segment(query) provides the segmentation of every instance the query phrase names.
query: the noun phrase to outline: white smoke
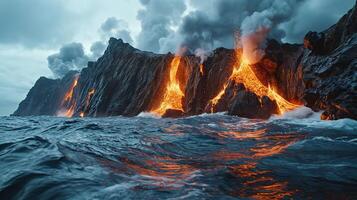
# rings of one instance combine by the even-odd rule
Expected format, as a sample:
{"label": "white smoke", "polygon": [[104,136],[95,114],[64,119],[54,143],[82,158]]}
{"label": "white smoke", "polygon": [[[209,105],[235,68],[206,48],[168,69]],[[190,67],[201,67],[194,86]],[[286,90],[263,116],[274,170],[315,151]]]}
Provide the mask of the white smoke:
{"label": "white smoke", "polygon": [[199,48],[195,50],[195,55],[200,58],[200,64],[204,64],[203,63],[208,57],[208,56],[212,53],[201,48]]}
{"label": "white smoke", "polygon": [[244,57],[248,59],[251,64],[253,64],[261,60],[265,53],[265,43],[268,36],[273,29],[276,33],[274,34],[281,34],[281,30],[279,33],[279,24],[289,20],[293,13],[293,9],[296,5],[298,1],[292,0],[288,0],[284,1],[278,0],[273,0],[269,1],[264,1],[259,5],[267,9],[248,15],[242,22],[241,27],[241,41],[243,49],[243,53]]}

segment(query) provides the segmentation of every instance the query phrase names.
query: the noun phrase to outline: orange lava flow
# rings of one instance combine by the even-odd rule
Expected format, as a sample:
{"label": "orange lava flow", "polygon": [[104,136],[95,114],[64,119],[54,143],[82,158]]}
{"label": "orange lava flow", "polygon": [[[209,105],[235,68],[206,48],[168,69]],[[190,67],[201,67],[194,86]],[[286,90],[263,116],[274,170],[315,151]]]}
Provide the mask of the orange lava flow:
{"label": "orange lava flow", "polygon": [[[279,114],[283,114],[285,112],[295,109],[301,105],[291,103],[278,94],[276,91],[269,86],[266,86],[258,79],[253,70],[250,66],[248,60],[241,55],[236,50],[236,56],[238,61],[241,61],[236,63],[234,67],[233,71],[229,79],[230,81],[234,81],[237,83],[243,83],[246,88],[250,91],[261,97],[266,96],[270,98],[271,100],[276,101],[279,110]],[[214,107],[219,101],[224,94],[226,89],[228,85],[229,80],[224,86],[222,90],[218,94],[218,95],[211,100],[211,103]]]}
{"label": "orange lava flow", "polygon": [[77,75],[76,75],[74,80],[71,86],[67,92],[66,93],[62,101],[62,107],[64,107],[68,106],[68,103],[70,103],[70,107],[68,108],[66,108],[65,112],[61,113],[60,112],[60,116],[68,117],[72,117],[74,113],[74,111],[76,104],[77,103],[73,102],[72,103],[74,90],[78,83],[79,76]]}
{"label": "orange lava flow", "polygon": [[200,69],[200,74],[203,75],[204,73],[204,68],[203,64],[201,64],[199,65]]}
{"label": "orange lava flow", "polygon": [[211,112],[213,112],[214,106],[218,104],[219,101],[225,93],[225,91],[228,85],[228,83],[226,83],[223,88],[218,94],[217,96],[216,96],[210,101],[213,106],[211,108]]}
{"label": "orange lava flow", "polygon": [[181,90],[179,82],[176,77],[180,63],[181,57],[177,56],[176,55],[172,61],[171,60],[170,69],[169,80],[167,84],[166,90],[160,105],[159,108],[155,109],[156,110],[150,111],[161,116],[165,114],[166,110],[171,109],[179,110],[183,111],[182,100],[184,96],[184,92]]}
{"label": "orange lava flow", "polygon": [[70,101],[71,99],[72,101],[74,90],[74,88],[77,86],[78,82],[78,78],[80,77],[76,76],[70,88],[65,95],[63,100],[62,103],[63,105],[66,102]]}

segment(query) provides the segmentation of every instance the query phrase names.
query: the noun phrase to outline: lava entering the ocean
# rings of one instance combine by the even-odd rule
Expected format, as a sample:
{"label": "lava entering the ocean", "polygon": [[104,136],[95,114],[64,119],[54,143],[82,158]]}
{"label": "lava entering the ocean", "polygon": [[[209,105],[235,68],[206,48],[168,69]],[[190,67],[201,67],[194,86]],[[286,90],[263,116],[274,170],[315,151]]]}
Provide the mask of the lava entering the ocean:
{"label": "lava entering the ocean", "polygon": [[255,73],[251,67],[248,59],[243,56],[237,49],[236,52],[236,62],[234,65],[233,71],[229,79],[225,84],[222,89],[210,102],[212,106],[210,111],[213,112],[213,109],[217,104],[225,93],[227,87],[230,81],[233,81],[237,83],[243,83],[246,88],[260,97],[266,96],[277,103],[278,109],[279,114],[283,114],[284,112],[289,111],[295,109],[301,105],[294,104],[288,101],[278,94],[274,89],[269,86],[265,86],[257,77]]}
{"label": "lava entering the ocean", "polygon": [[79,75],[77,75],[79,74],[75,75],[73,82],[68,91],[66,92],[61,104],[61,111],[59,111],[58,116],[67,117],[71,117],[73,116],[76,105],[76,103],[73,98],[74,90],[76,87],[78,83]]}
{"label": "lava entering the ocean", "polygon": [[171,62],[170,65],[169,81],[168,81],[165,92],[162,99],[159,107],[154,110],[151,111],[151,112],[161,116],[165,114],[165,112],[169,109],[178,110],[183,112],[182,99],[184,96],[184,92],[181,90],[179,80],[178,82],[177,75],[178,69],[181,61],[181,57],[179,56],[175,56]]}

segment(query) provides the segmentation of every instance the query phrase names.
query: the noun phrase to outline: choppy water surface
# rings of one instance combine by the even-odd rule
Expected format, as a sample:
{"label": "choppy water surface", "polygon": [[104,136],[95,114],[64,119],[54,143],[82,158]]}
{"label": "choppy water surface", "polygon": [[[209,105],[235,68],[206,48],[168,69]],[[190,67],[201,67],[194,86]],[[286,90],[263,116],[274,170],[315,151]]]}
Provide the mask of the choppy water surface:
{"label": "choppy water surface", "polygon": [[0,117],[0,199],[241,199],[357,199],[357,122],[349,119],[327,122],[313,118],[305,119],[271,119],[267,121],[251,120],[216,114],[177,119],[157,119],[145,117],[125,118],[121,117],[88,119],[71,119],[48,117]]}

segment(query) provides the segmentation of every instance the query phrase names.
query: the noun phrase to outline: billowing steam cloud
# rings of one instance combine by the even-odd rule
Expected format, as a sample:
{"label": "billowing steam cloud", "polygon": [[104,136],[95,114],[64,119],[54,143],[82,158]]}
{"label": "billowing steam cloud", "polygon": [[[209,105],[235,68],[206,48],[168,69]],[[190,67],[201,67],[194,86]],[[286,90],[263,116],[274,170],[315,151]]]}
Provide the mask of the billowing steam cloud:
{"label": "billowing steam cloud", "polygon": [[195,55],[200,58],[200,63],[203,64],[203,63],[208,57],[208,56],[212,53],[201,48],[199,48],[195,50]]}
{"label": "billowing steam cloud", "polygon": [[[296,9],[303,0],[286,0],[282,1],[276,0],[252,0],[248,1],[238,0],[209,0],[205,1],[197,0],[190,0],[191,11],[182,16],[186,8],[183,1],[165,1],[141,0],[145,9],[139,12],[138,18],[141,22],[142,27],[142,31],[139,36],[138,41],[139,47],[148,50],[159,52],[175,51],[180,46],[186,46],[192,53],[198,49],[211,50],[218,47],[225,47],[232,48],[234,44],[234,33],[240,30],[242,37],[242,44],[246,51],[245,51],[251,61],[255,62],[260,59],[263,54],[264,44],[267,36],[279,40],[285,37],[285,31],[280,27],[282,23],[289,21],[294,14]],[[165,12],[169,10],[180,11],[178,12]]]}
{"label": "billowing steam cloud", "polygon": [[133,40],[128,29],[128,25],[124,20],[116,19],[115,17],[111,17],[107,19],[101,26],[100,33],[101,31],[102,38],[106,39],[110,37],[120,38],[125,42],[129,43],[133,43]]}
{"label": "billowing steam cloud", "polygon": [[265,9],[259,12],[255,12],[249,16],[244,19],[241,25],[241,42],[243,49],[243,55],[252,63],[256,63],[264,56],[264,52],[265,42],[268,35],[273,29],[274,31],[272,37],[280,40],[285,34],[285,32],[279,29],[278,25],[289,20],[294,12],[293,13],[293,9],[297,4],[295,0],[288,0],[284,1],[278,0],[274,0],[270,1],[264,1],[264,4],[259,5]]}
{"label": "billowing steam cloud", "polygon": [[98,41],[96,42],[95,42],[91,45],[90,50],[92,53],[92,58],[94,59],[98,58],[103,55],[103,53],[105,50],[107,46],[106,43],[102,42],[103,41]]}
{"label": "billowing steam cloud", "polygon": [[[141,22],[142,26],[142,31],[139,36],[138,41],[139,47],[148,50],[159,52],[174,51],[181,45],[187,46],[192,52],[199,48],[210,50],[222,46],[232,48],[234,43],[233,33],[241,28],[247,28],[256,17],[264,18],[270,28],[274,27],[274,31],[269,35],[279,40],[284,37],[284,31],[277,29],[280,24],[290,19],[294,13],[292,8],[297,5],[295,0],[280,1],[266,0],[265,1],[257,0],[244,1],[240,0],[211,0],[205,1],[195,0],[191,0],[190,4],[193,8],[191,12],[180,18],[186,7],[183,1],[145,1],[141,0],[145,9],[139,12],[138,18]],[[246,25],[241,27],[244,20]],[[174,30],[170,27],[177,26]],[[178,11],[180,12],[172,12],[170,10]],[[170,12],[164,12],[169,10]]]}
{"label": "billowing steam cloud", "polygon": [[83,49],[83,45],[80,43],[71,43],[63,46],[57,54],[54,54],[48,57],[48,65],[50,69],[54,74],[55,76],[60,77],[64,76],[67,73],[72,70],[79,70],[86,66],[89,59],[85,54]]}
{"label": "billowing steam cloud", "polygon": [[[182,49],[187,49],[191,52],[195,52],[203,61],[208,52],[218,47],[233,48],[235,43],[234,33],[239,32],[241,37],[240,44],[244,49],[244,54],[252,64],[263,57],[266,38],[272,38],[281,41],[291,41],[301,43],[305,33],[317,26],[317,31],[321,31],[336,22],[341,14],[345,13],[347,8],[354,4],[355,0],[343,0],[336,5],[336,0],[232,0],[139,0],[143,7],[138,13],[137,18],[141,24],[141,31],[135,39],[138,49],[162,53],[172,52],[181,53]],[[120,38],[129,43],[134,43],[127,25],[124,21],[114,18],[108,18],[101,26],[99,32],[102,39],[92,44],[89,55],[82,56],[77,60],[95,59],[102,55],[107,45],[107,41],[110,36]],[[58,76],[63,69],[82,68],[77,65],[73,67],[74,62],[62,61],[62,56],[56,56],[57,61],[49,63],[50,68]],[[311,19],[315,17],[315,21],[305,19],[307,14]],[[333,15],[329,14],[335,11],[339,14]],[[317,16],[325,19],[320,21]],[[315,12],[311,10],[316,10],[316,15],[312,16]],[[69,67],[64,66],[71,62]],[[308,27],[310,21],[313,25]],[[49,61],[54,59],[49,57]]]}
{"label": "billowing steam cloud", "polygon": [[106,20],[101,26],[99,32],[101,36],[101,40],[93,43],[90,48],[90,53],[86,54],[83,47],[82,43],[72,43],[63,45],[60,49],[59,53],[48,56],[48,66],[53,73],[57,77],[63,77],[67,73],[72,70],[80,70],[87,66],[88,61],[92,60],[96,60],[98,57],[102,56],[107,46],[107,42],[110,37],[114,37],[123,39],[123,41],[130,43],[134,43],[128,30],[128,26],[126,22],[112,17]]}
{"label": "billowing steam cloud", "polygon": [[92,54],[90,59],[94,60],[101,56],[105,50],[107,46],[107,42],[110,37],[120,38],[125,42],[132,44],[133,44],[133,40],[131,36],[131,34],[128,30],[128,24],[123,20],[118,19],[114,17],[110,17],[102,24],[99,30],[100,36],[101,36],[101,40],[93,43],[91,47],[90,48]]}
{"label": "billowing steam cloud", "polygon": [[[182,17],[182,14],[186,9],[185,1],[181,0],[139,0],[144,7],[144,9],[140,10],[137,17],[140,21],[142,30],[137,39],[137,43],[139,48],[143,50],[158,52],[168,52],[165,50],[170,50],[175,51],[178,46],[178,39],[172,38],[176,36],[173,27],[178,26]],[[175,43],[171,49],[164,48],[171,41]]]}

